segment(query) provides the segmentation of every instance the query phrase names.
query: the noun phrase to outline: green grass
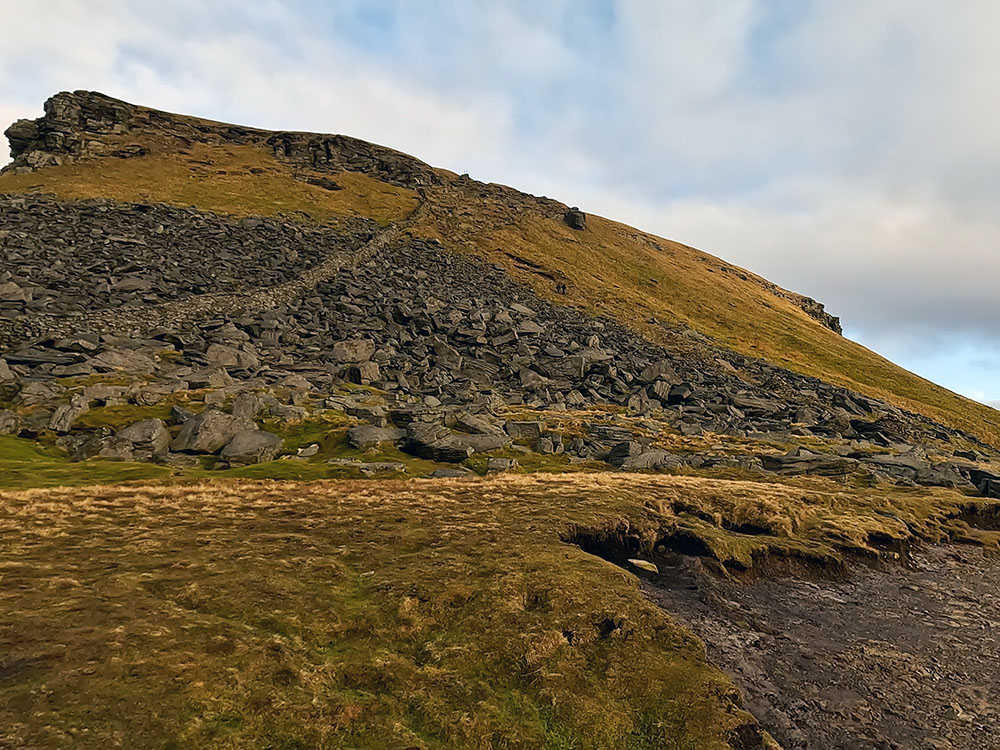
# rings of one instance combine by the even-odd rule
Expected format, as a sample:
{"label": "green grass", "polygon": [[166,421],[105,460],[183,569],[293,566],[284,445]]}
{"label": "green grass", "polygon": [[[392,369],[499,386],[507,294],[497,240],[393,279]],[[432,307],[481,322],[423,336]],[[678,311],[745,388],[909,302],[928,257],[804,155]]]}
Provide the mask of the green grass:
{"label": "green grass", "polygon": [[171,470],[164,467],[147,464],[102,461],[70,462],[59,449],[43,446],[36,442],[0,434],[0,488],[15,489],[103,484],[114,484],[138,480],[164,479],[171,476]]}

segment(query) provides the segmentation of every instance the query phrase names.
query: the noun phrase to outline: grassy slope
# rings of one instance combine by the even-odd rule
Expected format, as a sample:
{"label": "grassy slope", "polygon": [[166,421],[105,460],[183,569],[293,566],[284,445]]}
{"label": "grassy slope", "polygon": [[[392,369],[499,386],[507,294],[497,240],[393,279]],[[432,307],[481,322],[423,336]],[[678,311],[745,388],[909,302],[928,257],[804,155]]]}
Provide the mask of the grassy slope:
{"label": "grassy slope", "polygon": [[[879,490],[857,495],[818,480],[790,485],[606,474],[469,480],[312,483],[215,483],[182,487],[142,486],[0,492],[0,654],[0,745],[25,748],[130,746],[156,748],[204,747],[339,748],[717,748],[746,715],[734,708],[730,684],[706,663],[699,644],[642,597],[633,576],[562,541],[580,530],[632,534],[644,540],[649,557],[662,536],[680,528],[702,537],[720,559],[744,560],[779,549],[820,559],[836,558],[847,548],[871,552],[870,539],[903,538],[910,533],[897,516],[928,538],[969,530],[951,518],[962,496],[939,490]],[[747,536],[725,531],[734,522],[769,528],[770,534]]]}
{"label": "grassy slope", "polygon": [[[684,324],[742,353],[766,358],[795,370],[843,385],[971,432],[992,443],[1000,444],[1000,412],[938,387],[816,323],[790,301],[774,295],[751,274],[692,248],[645,234],[599,217],[590,217],[586,232],[575,232],[560,222],[525,214],[513,225],[474,219],[497,214],[495,206],[469,199],[456,211],[442,213],[417,231],[440,237],[448,246],[481,254],[507,266],[515,276],[533,285],[542,296],[609,315],[660,340],[666,334],[648,318]],[[332,192],[295,178],[309,171],[287,167],[263,150],[248,146],[209,146],[196,144],[181,154],[153,143],[150,156],[129,160],[107,159],[0,177],[0,192],[50,192],[69,198],[99,197],[189,205],[236,216],[258,214],[327,221],[343,215],[365,215],[384,223],[406,217],[418,203],[416,193],[357,174],[342,173],[335,179],[345,189]],[[568,284],[568,296],[555,295],[553,278]]]}

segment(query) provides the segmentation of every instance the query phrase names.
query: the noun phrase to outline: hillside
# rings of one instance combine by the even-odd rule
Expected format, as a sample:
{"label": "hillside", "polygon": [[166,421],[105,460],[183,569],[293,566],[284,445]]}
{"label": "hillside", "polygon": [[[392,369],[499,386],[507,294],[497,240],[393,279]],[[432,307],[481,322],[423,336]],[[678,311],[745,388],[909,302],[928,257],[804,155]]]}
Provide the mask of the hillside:
{"label": "hillside", "polygon": [[[98,197],[196,207],[235,216],[264,215],[319,222],[360,215],[384,223],[404,218],[423,194],[429,207],[410,229],[415,234],[437,238],[449,249],[469,252],[499,264],[543,298],[612,317],[658,343],[677,345],[676,331],[694,330],[741,354],[758,357],[968,431],[989,442],[1000,442],[1000,413],[927,382],[837,334],[839,326],[812,301],[779,288],[749,272],[694,249],[594,216],[587,216],[587,231],[574,231],[561,220],[567,206],[437,170],[407,155],[345,137],[302,133],[275,133],[161,113],[94,94],[81,93],[55,96],[39,126],[24,120],[9,130],[15,162],[0,178],[0,192],[47,192],[71,199]],[[321,186],[334,173],[337,191]],[[556,295],[558,284],[565,285],[565,295]]]}
{"label": "hillside", "polygon": [[[267,131],[159,112],[86,91],[53,96],[40,118],[8,128],[13,161],[0,175],[0,529],[0,602],[0,747],[496,748],[746,750],[917,746],[931,735],[944,747],[987,748],[977,727],[996,725],[996,660],[970,658],[1000,607],[993,592],[1000,532],[1000,413],[928,383],[848,340],[822,305],[704,253],[544,198],[437,169],[403,153],[344,136]],[[961,552],[926,552],[938,543],[963,544]],[[931,627],[912,612],[936,613]]]}

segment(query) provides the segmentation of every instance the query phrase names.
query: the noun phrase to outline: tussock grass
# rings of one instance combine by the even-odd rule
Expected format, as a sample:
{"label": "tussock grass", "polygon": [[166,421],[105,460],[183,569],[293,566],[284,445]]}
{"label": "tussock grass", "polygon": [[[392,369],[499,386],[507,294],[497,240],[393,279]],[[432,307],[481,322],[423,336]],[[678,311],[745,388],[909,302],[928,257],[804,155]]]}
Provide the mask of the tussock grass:
{"label": "tussock grass", "polygon": [[[958,515],[968,500],[949,491],[880,489],[859,494],[819,479],[788,486],[682,477],[583,474],[515,476],[468,480],[360,482],[233,482],[0,492],[0,646],[4,679],[0,684],[0,744],[27,748],[128,746],[132,747],[599,748],[724,748],[733,730],[746,722],[730,683],[705,661],[701,644],[641,596],[634,576],[564,541],[582,533],[638,539],[643,555],[687,530],[697,535],[719,560],[751,562],[777,554],[836,561],[849,551],[880,554],[872,535],[944,537],[964,534]],[[768,530],[766,534],[739,534],[725,528],[745,522]]]}

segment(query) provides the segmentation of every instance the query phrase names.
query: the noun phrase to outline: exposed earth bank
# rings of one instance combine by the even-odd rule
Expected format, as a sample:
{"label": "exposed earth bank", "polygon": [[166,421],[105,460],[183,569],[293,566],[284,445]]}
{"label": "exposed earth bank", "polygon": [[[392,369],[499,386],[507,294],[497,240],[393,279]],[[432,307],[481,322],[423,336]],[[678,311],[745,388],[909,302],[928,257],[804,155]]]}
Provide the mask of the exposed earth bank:
{"label": "exposed earth bank", "polygon": [[747,707],[786,750],[994,750],[1000,728],[1000,601],[996,582],[1000,577],[1000,556],[977,547],[930,546],[912,555],[906,565],[858,566],[846,580],[823,581],[794,577],[765,577],[748,584],[726,581],[707,573],[697,558],[677,557],[673,568],[661,564],[658,576],[618,559],[643,577],[643,592],[673,616],[691,628],[706,642],[709,658],[733,677],[745,695]]}

